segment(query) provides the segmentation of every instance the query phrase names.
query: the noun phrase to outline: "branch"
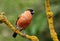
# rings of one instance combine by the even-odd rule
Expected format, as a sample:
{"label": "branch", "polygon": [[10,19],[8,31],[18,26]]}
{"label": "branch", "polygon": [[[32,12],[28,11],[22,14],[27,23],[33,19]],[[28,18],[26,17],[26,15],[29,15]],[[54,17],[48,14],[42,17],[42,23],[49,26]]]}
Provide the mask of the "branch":
{"label": "branch", "polygon": [[48,20],[49,26],[51,37],[53,40],[54,41],[59,41],[57,35],[57,33],[55,31],[53,21],[53,13],[50,8],[50,5],[49,0],[46,0],[45,4],[46,6],[46,13]]}
{"label": "branch", "polygon": [[4,13],[3,11],[0,15],[0,23],[4,23],[8,26],[9,26],[11,30],[12,30],[21,36],[31,40],[34,41],[39,41],[39,39],[35,36],[25,35],[18,30],[9,22],[7,18],[4,14]]}

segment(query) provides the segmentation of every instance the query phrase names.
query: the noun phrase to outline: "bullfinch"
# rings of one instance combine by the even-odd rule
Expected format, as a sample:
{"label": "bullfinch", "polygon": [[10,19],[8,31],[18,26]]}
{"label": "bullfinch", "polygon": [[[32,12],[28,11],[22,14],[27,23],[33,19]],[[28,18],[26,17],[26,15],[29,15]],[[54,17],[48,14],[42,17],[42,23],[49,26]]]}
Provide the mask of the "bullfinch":
{"label": "bullfinch", "polygon": [[[19,16],[17,19],[16,23],[17,29],[21,31],[26,29],[29,24],[30,24],[32,19],[32,15],[34,14],[34,10],[31,9],[27,9],[25,12],[20,15]],[[17,33],[14,32],[13,35],[14,39],[17,35]]]}

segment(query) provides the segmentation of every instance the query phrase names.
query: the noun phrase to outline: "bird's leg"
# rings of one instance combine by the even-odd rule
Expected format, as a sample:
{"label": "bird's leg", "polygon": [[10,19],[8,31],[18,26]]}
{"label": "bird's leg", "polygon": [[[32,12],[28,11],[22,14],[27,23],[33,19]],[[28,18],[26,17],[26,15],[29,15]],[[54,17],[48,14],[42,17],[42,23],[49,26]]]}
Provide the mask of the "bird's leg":
{"label": "bird's leg", "polygon": [[26,35],[26,33],[27,32],[23,31],[23,34]]}

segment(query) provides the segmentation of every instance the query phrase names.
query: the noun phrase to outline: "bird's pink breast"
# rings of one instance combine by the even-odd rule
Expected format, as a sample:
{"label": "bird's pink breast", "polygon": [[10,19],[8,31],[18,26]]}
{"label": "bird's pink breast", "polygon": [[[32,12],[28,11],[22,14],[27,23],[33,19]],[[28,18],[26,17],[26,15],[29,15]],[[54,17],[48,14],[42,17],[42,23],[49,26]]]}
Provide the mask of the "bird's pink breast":
{"label": "bird's pink breast", "polygon": [[29,25],[32,19],[32,15],[29,13],[25,13],[27,14],[22,14],[18,20],[17,22],[17,26],[22,27],[24,29]]}

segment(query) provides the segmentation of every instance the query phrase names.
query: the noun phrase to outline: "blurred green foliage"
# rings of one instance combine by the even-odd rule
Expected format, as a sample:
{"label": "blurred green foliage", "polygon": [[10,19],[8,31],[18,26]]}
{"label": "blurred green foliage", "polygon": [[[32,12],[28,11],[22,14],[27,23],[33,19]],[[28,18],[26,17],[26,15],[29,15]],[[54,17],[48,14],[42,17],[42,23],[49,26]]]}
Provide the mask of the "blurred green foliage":
{"label": "blurred green foliage", "polygon": [[[27,9],[30,8],[34,9],[35,10],[35,14],[33,15],[33,19],[31,23],[26,30],[24,30],[27,34],[32,35],[36,35],[40,40],[41,41],[52,41],[51,37],[50,36],[48,25],[47,19],[45,11],[45,0],[0,0],[0,12],[4,11],[6,14],[5,14],[10,22],[15,26],[17,25],[15,24],[18,16]],[[4,24],[0,24],[0,41],[29,41],[29,40],[19,36],[19,35],[14,39],[12,36],[13,32],[8,26]],[[60,13],[59,15],[60,11],[60,8],[59,10],[60,6],[60,0],[52,0],[54,1],[50,0],[51,7],[51,11],[52,10],[54,14],[53,13],[54,17],[54,20],[55,28],[59,38],[60,39],[59,35],[60,37]]]}

